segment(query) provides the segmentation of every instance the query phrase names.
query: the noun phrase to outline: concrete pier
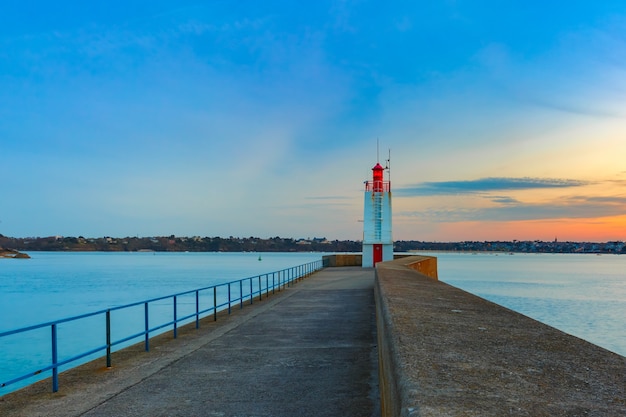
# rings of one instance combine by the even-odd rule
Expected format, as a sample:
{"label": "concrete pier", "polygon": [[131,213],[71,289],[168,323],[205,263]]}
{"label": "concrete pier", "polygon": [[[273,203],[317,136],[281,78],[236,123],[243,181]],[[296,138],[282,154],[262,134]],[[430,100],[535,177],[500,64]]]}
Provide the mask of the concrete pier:
{"label": "concrete pier", "polygon": [[287,289],[232,314],[219,317],[217,322],[203,320],[200,330],[191,329],[179,330],[178,339],[174,340],[167,334],[151,342],[151,352],[145,353],[141,345],[118,353],[113,359],[113,368],[108,370],[98,361],[61,374],[59,393],[50,393],[50,382],[46,381],[0,398],[0,416],[48,417],[59,416],[282,416],[380,416],[374,299],[373,295],[374,269],[354,268],[327,268]]}
{"label": "concrete pier", "polygon": [[[59,393],[51,394],[49,380],[0,398],[0,416],[375,416],[411,417],[440,416],[626,416],[626,358],[436,280],[436,258],[415,256],[377,264],[376,270],[357,266],[326,268],[291,287],[228,316],[223,312],[216,322],[204,319],[199,330],[187,327],[179,330],[176,341],[168,333],[152,340],[149,354],[140,345],[114,354],[112,370],[104,368],[102,359],[61,374]],[[334,265],[355,264],[356,258],[327,260]]]}
{"label": "concrete pier", "polygon": [[382,416],[495,416],[626,416],[626,358],[427,276],[416,271],[432,271],[432,258],[415,256],[377,265],[376,300],[379,345]]}

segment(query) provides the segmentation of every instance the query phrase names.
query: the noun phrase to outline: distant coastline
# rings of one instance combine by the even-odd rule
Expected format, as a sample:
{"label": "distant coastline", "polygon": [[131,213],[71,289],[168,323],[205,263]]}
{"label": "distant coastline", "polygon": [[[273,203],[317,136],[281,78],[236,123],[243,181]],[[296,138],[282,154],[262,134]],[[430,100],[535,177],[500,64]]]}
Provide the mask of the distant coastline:
{"label": "distant coastline", "polygon": [[[85,252],[89,251],[166,252],[329,252],[361,252],[363,242],[350,240],[329,240],[324,237],[304,238],[297,239],[276,237],[265,239],[254,237],[185,237],[176,236],[136,237],[125,237],[121,238],[105,237],[94,238],[53,236],[45,237],[13,238],[0,235],[0,253],[5,252],[8,257],[14,257],[15,252],[42,251],[76,251]],[[522,241],[474,241],[452,242],[428,242],[412,240],[410,241],[394,241],[394,252],[424,251],[475,252],[536,253],[580,253],[603,254],[626,254],[626,243],[622,241],[598,242]]]}

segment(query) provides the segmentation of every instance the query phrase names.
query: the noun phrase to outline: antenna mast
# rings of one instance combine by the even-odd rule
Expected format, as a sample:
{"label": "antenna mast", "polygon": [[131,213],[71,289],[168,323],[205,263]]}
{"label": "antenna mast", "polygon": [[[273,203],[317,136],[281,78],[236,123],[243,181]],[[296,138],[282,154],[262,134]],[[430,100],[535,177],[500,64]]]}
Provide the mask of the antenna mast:
{"label": "antenna mast", "polygon": [[388,149],[388,158],[386,161],[386,165],[385,169],[387,170],[388,174],[388,179],[389,183],[391,182],[390,171],[390,155],[391,151],[389,147]]}

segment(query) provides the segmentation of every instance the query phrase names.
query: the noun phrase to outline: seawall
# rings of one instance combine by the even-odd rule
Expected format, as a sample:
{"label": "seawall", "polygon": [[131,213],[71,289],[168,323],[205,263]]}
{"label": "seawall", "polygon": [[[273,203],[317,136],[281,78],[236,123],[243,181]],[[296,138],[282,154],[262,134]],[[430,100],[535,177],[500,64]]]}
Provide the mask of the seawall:
{"label": "seawall", "polygon": [[626,415],[626,358],[488,301],[436,280],[436,258],[416,256],[377,264],[376,269],[375,296],[377,323],[382,416],[611,416]]}
{"label": "seawall", "polygon": [[[380,386],[381,416],[626,416],[626,358],[436,280],[437,258],[413,255],[378,264],[376,268],[327,268],[299,284],[231,313],[222,312],[217,322],[207,316],[196,331],[194,324],[180,328],[177,340],[167,333],[152,339],[150,353],[140,344],[113,353],[113,368],[106,369],[101,359],[62,373],[59,393],[51,394],[49,381],[43,381],[0,398],[0,416],[173,415],[306,415],[377,416],[376,385]],[[225,369],[237,360],[243,368]],[[226,389],[222,378],[228,378],[231,388]],[[339,263],[357,262],[353,256]],[[343,374],[341,380],[331,372]]]}

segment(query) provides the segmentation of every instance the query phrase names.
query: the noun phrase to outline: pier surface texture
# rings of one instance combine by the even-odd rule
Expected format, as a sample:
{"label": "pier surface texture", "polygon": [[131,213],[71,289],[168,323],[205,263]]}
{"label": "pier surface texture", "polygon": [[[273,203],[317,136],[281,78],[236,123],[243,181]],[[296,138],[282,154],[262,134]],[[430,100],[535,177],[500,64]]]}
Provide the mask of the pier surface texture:
{"label": "pier surface texture", "polygon": [[179,331],[178,338],[171,341],[171,333],[151,343],[151,351],[146,353],[141,345],[114,355],[112,369],[103,369],[101,361],[71,370],[60,375],[59,393],[51,394],[48,380],[0,398],[0,416],[90,416],[286,416],[380,416],[374,299],[373,294],[374,270],[357,267],[325,269],[280,292],[217,320],[202,323],[199,330]]}
{"label": "pier surface texture", "polygon": [[530,416],[565,416],[626,416],[626,358],[500,306],[419,273],[433,271],[432,261],[427,257],[411,257],[378,264],[376,283],[377,332],[379,340],[381,402],[384,416],[422,417],[427,416]]}

